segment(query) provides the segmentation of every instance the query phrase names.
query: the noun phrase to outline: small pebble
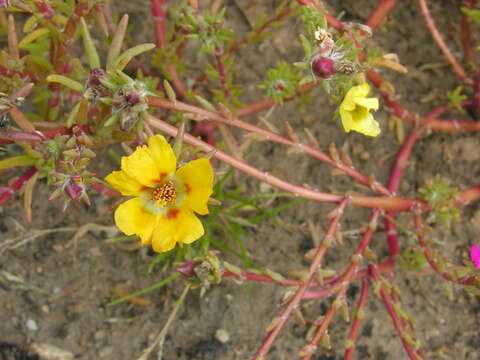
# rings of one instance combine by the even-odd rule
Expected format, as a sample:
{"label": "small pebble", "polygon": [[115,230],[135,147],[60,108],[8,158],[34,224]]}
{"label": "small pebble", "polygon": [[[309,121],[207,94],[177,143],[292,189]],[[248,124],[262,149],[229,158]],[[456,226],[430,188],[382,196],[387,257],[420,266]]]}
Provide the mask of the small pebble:
{"label": "small pebble", "polygon": [[29,331],[38,331],[39,329],[38,325],[37,324],[34,320],[29,318],[26,322],[26,326]]}
{"label": "small pebble", "polygon": [[215,339],[224,344],[228,342],[230,338],[229,334],[225,329],[219,328],[215,333]]}
{"label": "small pebble", "polygon": [[109,356],[114,353],[114,348],[111,346],[107,346],[99,351],[99,357],[101,358],[105,358]]}
{"label": "small pebble", "polygon": [[360,156],[360,160],[364,161],[368,161],[370,158],[370,153],[367,151],[363,151],[362,153],[361,151],[359,158]]}
{"label": "small pebble", "polygon": [[47,305],[43,305],[41,308],[42,312],[46,314],[49,314],[50,312],[49,306]]}
{"label": "small pebble", "polygon": [[53,249],[56,253],[60,253],[63,252],[64,249],[62,245],[56,244],[54,246],[53,244]]}
{"label": "small pebble", "polygon": [[53,293],[53,294],[57,295],[60,294],[61,290],[62,289],[58,286],[54,287],[52,291]]}

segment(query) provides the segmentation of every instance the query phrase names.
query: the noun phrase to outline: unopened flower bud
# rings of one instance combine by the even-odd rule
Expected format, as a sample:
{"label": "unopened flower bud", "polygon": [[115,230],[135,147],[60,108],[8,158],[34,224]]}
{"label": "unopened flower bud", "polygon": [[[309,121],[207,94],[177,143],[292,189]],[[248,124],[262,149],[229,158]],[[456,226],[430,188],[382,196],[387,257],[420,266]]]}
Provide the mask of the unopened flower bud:
{"label": "unopened flower bud", "polygon": [[320,56],[315,56],[311,63],[311,68],[313,73],[318,77],[326,79],[331,77],[335,72],[335,68],[334,61],[331,59],[326,57]]}
{"label": "unopened flower bud", "polygon": [[183,263],[182,263],[176,267],[176,271],[187,277],[192,277],[195,275],[194,268],[199,264],[196,262],[192,261],[188,261]]}
{"label": "unopened flower bud", "polygon": [[72,181],[69,181],[67,185],[65,187],[65,191],[69,197],[73,200],[76,200],[80,198],[82,194],[83,190],[83,187],[79,185]]}
{"label": "unopened flower bud", "polygon": [[125,94],[125,99],[128,104],[128,105],[133,106],[139,103],[140,101],[140,97],[138,93],[136,92],[129,92]]}
{"label": "unopened flower bud", "polygon": [[95,86],[93,87],[102,85],[100,80],[105,76],[105,72],[103,69],[99,68],[95,68],[90,71],[88,82],[90,84],[88,85]]}

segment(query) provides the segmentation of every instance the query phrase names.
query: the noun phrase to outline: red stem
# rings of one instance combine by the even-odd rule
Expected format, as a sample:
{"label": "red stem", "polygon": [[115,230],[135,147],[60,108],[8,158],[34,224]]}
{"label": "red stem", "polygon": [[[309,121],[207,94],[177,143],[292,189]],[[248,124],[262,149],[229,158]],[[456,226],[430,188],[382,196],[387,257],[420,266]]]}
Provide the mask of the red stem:
{"label": "red stem", "polygon": [[[309,288],[305,294],[303,299],[316,299],[329,297],[333,294],[335,289],[335,285],[339,284],[345,277],[347,269],[341,275],[330,278],[325,281],[324,287],[315,289],[316,288]],[[395,266],[395,262],[389,259],[377,264],[380,273],[391,273]],[[368,269],[362,269],[355,272],[353,276],[352,280],[356,280],[363,279],[369,276]]]}
{"label": "red stem", "polygon": [[[471,42],[471,30],[470,21],[469,17],[464,13],[462,16],[460,28],[460,34],[464,55],[464,61],[467,63],[473,63],[475,54],[472,47]],[[464,3],[467,8],[473,8],[478,0],[465,0]]]}
{"label": "red stem", "polygon": [[366,23],[372,30],[375,30],[388,15],[393,9],[396,4],[396,0],[380,0],[377,6],[372,13]]}
{"label": "red stem", "polygon": [[367,278],[363,278],[362,285],[358,302],[356,308],[354,317],[349,334],[347,338],[349,342],[348,346],[345,351],[344,356],[344,360],[351,360],[354,352],[355,346],[356,341],[359,334],[360,329],[364,311],[367,302],[369,290],[369,282]]}
{"label": "red stem", "polygon": [[[392,193],[396,193],[398,190],[402,176],[407,165],[409,157],[418,138],[419,138],[423,128],[414,128],[410,133],[399,151],[392,170],[391,173],[388,184],[388,188]],[[395,224],[391,219],[395,219],[396,213],[388,212],[385,218],[385,231],[387,235],[387,239],[389,248],[389,255],[393,260],[399,253],[399,244]]]}
{"label": "red stem", "polygon": [[229,98],[230,96],[230,92],[228,88],[227,79],[227,78],[224,65],[222,60],[223,50],[218,44],[215,48],[215,58],[217,71],[222,85],[225,96],[225,97]]}
{"label": "red stem", "polygon": [[[239,109],[236,114],[239,118],[249,116],[262,111],[270,108],[276,104],[271,98],[265,98],[252,103],[243,108]],[[307,93],[315,87],[319,83],[315,82],[310,82],[303,85],[297,90],[297,95],[295,96],[300,96]],[[294,97],[283,99],[286,101],[292,100],[296,97]]]}
{"label": "red stem", "polygon": [[301,360],[310,360],[316,349],[318,344],[327,331],[332,320],[338,309],[335,305],[336,301],[344,298],[350,284],[358,268],[359,263],[375,232],[378,224],[379,212],[378,210],[374,210],[373,212],[367,228],[363,235],[354,255],[351,263],[345,272],[345,275],[340,283],[336,299],[331,305],[320,325],[318,326],[312,339],[306,347],[306,348],[312,350],[305,353],[301,358]]}
{"label": "red stem", "polygon": [[33,168],[30,168],[16,180],[9,186],[9,191],[5,191],[1,193],[0,198],[0,205],[4,204],[12,197],[14,193],[21,189],[24,183],[25,183],[38,171],[35,167],[31,167]]}
{"label": "red stem", "polygon": [[378,286],[379,294],[390,317],[392,321],[397,334],[400,338],[404,348],[410,360],[418,360],[414,350],[405,340],[403,334],[403,330],[402,323],[400,319],[396,313],[394,307],[390,298],[383,287],[380,283],[381,279],[377,267],[372,263],[369,267],[370,275],[372,279]]}
{"label": "red stem", "polygon": [[445,42],[436,25],[428,7],[427,0],[418,0],[421,10],[422,14],[433,37],[438,46],[447,60],[452,66],[453,70],[462,81],[469,85],[473,85],[474,83],[472,79],[467,75],[465,71],[454,56]]}
{"label": "red stem", "polygon": [[155,31],[156,41],[157,47],[161,47],[165,44],[166,36],[165,38],[166,28],[166,17],[165,19],[166,11],[165,13],[166,4],[165,0],[151,0],[152,14],[155,26]]}
{"label": "red stem", "polygon": [[[417,141],[420,137],[426,126],[415,127],[410,133],[401,147],[399,151],[391,172],[387,188],[395,195],[398,191],[401,179],[408,163],[409,158]],[[399,253],[399,247],[398,238],[396,230],[396,226],[393,220],[396,218],[396,213],[388,212],[385,218],[385,230],[389,247],[389,252],[390,258],[395,258]],[[431,117],[439,116],[447,110],[441,106],[430,113],[425,119],[424,123],[427,123]]]}
{"label": "red stem", "polygon": [[294,310],[298,307],[309,284],[320,267],[325,253],[333,239],[335,233],[337,229],[339,221],[344,211],[350,201],[348,198],[343,200],[340,204],[334,211],[334,216],[330,221],[326,235],[322,243],[318,248],[314,258],[310,266],[307,278],[301,286],[297,290],[294,296],[285,307],[278,319],[276,324],[268,333],[262,344],[255,354],[252,356],[251,360],[255,360],[262,359],[266,356],[278,335],[281,331]]}
{"label": "red stem", "polygon": [[455,278],[450,274],[446,271],[442,271],[439,267],[436,260],[430,251],[427,245],[425,231],[421,216],[419,213],[415,213],[414,218],[414,223],[419,243],[422,248],[424,255],[432,270],[441,276],[445,280],[463,285],[474,285],[478,283],[477,276],[473,275],[460,278]]}
{"label": "red stem", "polygon": [[[392,110],[393,114],[402,119],[413,124],[417,123],[419,119],[417,115],[408,111],[398,102],[392,98],[388,92],[382,90],[382,84],[386,81],[375,70],[371,69],[367,71],[367,78],[373,85],[379,89],[385,104]],[[429,129],[437,131],[450,132],[473,132],[480,131],[480,122],[468,120],[446,119],[439,119],[432,117],[427,122]]]}
{"label": "red stem", "polygon": [[[156,44],[158,48],[165,46],[167,41],[166,36],[166,0],[151,0],[152,15],[155,27],[155,32]],[[186,93],[185,85],[181,79],[174,64],[169,64],[166,68],[168,75],[169,79],[174,87],[179,97],[184,97]]]}

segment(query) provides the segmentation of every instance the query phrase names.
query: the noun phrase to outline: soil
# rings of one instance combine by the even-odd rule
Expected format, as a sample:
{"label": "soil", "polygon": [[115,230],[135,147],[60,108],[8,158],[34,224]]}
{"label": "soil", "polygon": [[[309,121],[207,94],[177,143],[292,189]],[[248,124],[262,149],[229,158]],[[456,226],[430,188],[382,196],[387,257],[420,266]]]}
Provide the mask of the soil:
{"label": "soil", "polygon": [[[0,359],[35,359],[24,351],[32,343],[46,343],[71,352],[75,359],[137,359],[161,329],[183,287],[181,282],[148,295],[151,305],[126,304],[110,307],[105,306],[114,296],[114,288],[140,289],[164,278],[166,274],[160,271],[146,276],[149,254],[145,251],[123,251],[106,242],[108,231],[87,232],[74,247],[71,241],[72,233],[56,233],[40,237],[23,246],[2,255],[0,261]],[[239,285],[228,280],[209,289],[202,298],[198,289],[190,292],[165,341],[164,360],[234,360],[247,359],[261,342],[270,321],[278,313],[280,300],[286,289],[268,285]],[[454,299],[450,301],[444,291],[443,282],[429,272],[420,273],[399,269],[393,282],[401,289],[404,308],[416,318],[415,328],[429,359],[480,359],[480,302],[454,288]],[[428,33],[414,0],[399,1],[387,24],[371,39],[388,52],[396,52],[409,71],[405,77],[384,72],[394,84],[403,104],[412,110],[424,113],[446,99],[446,92],[454,89],[457,82]],[[333,119],[334,108],[319,88],[302,114],[292,103],[277,109],[268,118],[277,125],[288,119],[297,130],[308,126],[325,149],[332,141],[339,147],[348,146],[358,167],[384,181],[398,147],[395,134],[387,129],[388,110],[381,110],[376,114],[384,131],[383,136],[372,140],[355,134],[346,136]],[[313,246],[305,225],[308,219],[323,225],[331,206],[305,202],[281,213],[278,218],[263,222],[243,239],[257,263],[284,274],[305,269],[304,253]],[[480,172],[480,139],[477,134],[435,135],[424,137],[416,148],[400,192],[408,196],[438,173],[462,188],[476,183]],[[0,211],[0,229],[2,241],[39,229],[81,226],[90,223],[112,225],[111,203],[98,196],[91,208],[71,207],[64,215],[57,204],[44,201],[48,196],[48,188],[41,184],[33,203],[34,224],[27,224],[23,219],[21,201],[12,201]],[[277,34],[263,45],[252,45],[242,50],[237,61],[236,83],[241,85],[245,102],[257,99],[262,93],[256,88],[266,69],[279,60],[299,61],[303,55],[295,36],[299,21],[291,20],[279,27]],[[286,157],[286,148],[263,143],[254,145],[247,161],[280,177],[296,183],[306,183],[325,191],[344,191],[349,189],[349,180],[331,176],[328,168],[311,159],[292,154]],[[405,354],[381,302],[371,295],[355,354],[355,359],[405,359]],[[468,244],[480,238],[480,208],[474,204],[463,211],[461,222],[444,235],[446,254],[465,255]],[[269,13],[279,1],[225,0],[227,21],[239,35],[248,31],[258,16]],[[270,353],[269,360],[295,360],[309,328],[291,321]],[[119,13],[129,12],[138,39],[152,39],[149,1],[114,1]],[[454,49],[460,49],[456,38],[459,13],[456,0],[430,2],[440,28]],[[343,13],[343,19],[363,22],[377,1],[330,0],[332,13]],[[348,324],[337,318],[330,330],[333,351],[320,350],[314,360],[342,359]],[[345,244],[326,255],[326,266],[339,270],[347,262],[359,238],[345,235]],[[368,215],[366,211],[354,209],[348,212],[342,223],[343,231],[359,229]],[[306,319],[314,319],[326,310],[328,302],[306,302],[303,307]],[[380,231],[373,239],[374,249],[380,258],[386,255],[385,236]],[[215,332],[223,328],[231,337],[225,344],[215,339]],[[360,288],[357,283],[348,292],[348,302],[354,305]],[[249,191],[256,191],[258,184],[248,182]],[[114,165],[98,169],[103,176]],[[409,240],[402,236],[401,241],[406,244]],[[400,219],[408,225],[409,219]]]}

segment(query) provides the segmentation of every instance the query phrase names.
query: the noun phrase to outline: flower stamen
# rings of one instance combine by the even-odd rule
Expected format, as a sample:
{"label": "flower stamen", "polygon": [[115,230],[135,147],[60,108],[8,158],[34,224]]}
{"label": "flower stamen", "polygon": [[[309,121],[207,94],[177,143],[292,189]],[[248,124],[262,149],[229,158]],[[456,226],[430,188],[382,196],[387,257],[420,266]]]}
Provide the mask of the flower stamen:
{"label": "flower stamen", "polygon": [[158,203],[165,204],[169,204],[175,202],[175,201],[177,197],[177,191],[173,183],[174,182],[169,181],[167,182],[161,186],[154,189],[152,193],[152,199]]}

